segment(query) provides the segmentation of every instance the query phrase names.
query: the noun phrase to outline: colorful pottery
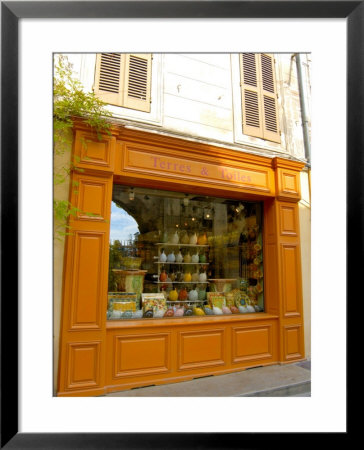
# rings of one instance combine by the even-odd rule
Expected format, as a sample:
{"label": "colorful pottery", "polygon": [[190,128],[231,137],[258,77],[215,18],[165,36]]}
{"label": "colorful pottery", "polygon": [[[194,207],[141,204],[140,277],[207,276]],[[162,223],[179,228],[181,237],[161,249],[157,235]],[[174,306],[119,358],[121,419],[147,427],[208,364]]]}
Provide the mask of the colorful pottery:
{"label": "colorful pottery", "polygon": [[235,314],[239,313],[239,309],[235,306],[231,306],[230,309],[233,314]]}
{"label": "colorful pottery", "polygon": [[185,272],[184,274],[183,281],[186,282],[191,282],[192,277],[190,272]]}
{"label": "colorful pottery", "polygon": [[159,279],[161,282],[165,282],[167,280],[168,276],[166,272],[164,271],[166,270],[163,270],[160,275]]}
{"label": "colorful pottery", "polygon": [[194,282],[198,282],[199,280],[199,274],[200,273],[196,272],[192,274],[191,281]]}
{"label": "colorful pottery", "polygon": [[180,250],[176,257],[176,262],[181,263],[183,261],[183,257],[181,252]]}
{"label": "colorful pottery", "polygon": [[191,235],[189,241],[190,244],[192,245],[196,245],[197,241],[198,237],[197,239],[197,234],[195,233]]}
{"label": "colorful pottery", "polygon": [[166,262],[167,260],[167,256],[164,251],[164,249],[160,255],[159,260],[161,262]]}
{"label": "colorful pottery", "polygon": [[205,315],[205,313],[202,308],[196,307],[193,308],[193,313],[196,315],[203,316],[201,315]]}
{"label": "colorful pottery", "polygon": [[133,316],[133,312],[129,310],[124,312],[123,312],[121,316],[122,319],[131,319]]}
{"label": "colorful pottery", "polygon": [[143,315],[144,318],[152,318],[153,316],[153,311],[151,310],[147,310]]}
{"label": "colorful pottery", "polygon": [[242,313],[247,313],[248,311],[247,307],[245,306],[238,306],[239,311]]}
{"label": "colorful pottery", "polygon": [[212,315],[214,314],[212,309],[206,306],[205,308],[204,306],[204,310],[207,315]]}
{"label": "colorful pottery", "polygon": [[172,290],[169,293],[169,299],[172,301],[177,301],[178,297],[178,293],[176,289],[176,288]]}
{"label": "colorful pottery", "polygon": [[182,301],[187,300],[188,294],[186,288],[182,288],[179,292],[178,297],[178,299]]}
{"label": "colorful pottery", "polygon": [[255,308],[251,305],[247,305],[246,307],[249,313],[250,312],[255,312]]}
{"label": "colorful pottery", "polygon": [[160,309],[159,309],[155,311],[154,316],[156,318],[160,318],[164,317],[165,311],[166,310]]}
{"label": "colorful pottery", "polygon": [[198,245],[206,245],[207,243],[207,238],[206,233],[202,233],[204,234],[200,234],[200,236],[199,236],[197,241]]}
{"label": "colorful pottery", "polygon": [[170,308],[164,313],[164,317],[170,317],[174,316],[174,310],[171,308]]}
{"label": "colorful pottery", "polygon": [[199,282],[206,282],[207,278],[206,272],[203,272],[199,274]]}
{"label": "colorful pottery", "polygon": [[173,235],[172,235],[170,239],[170,243],[174,244],[178,244],[179,242],[179,237],[177,229]]}
{"label": "colorful pottery", "polygon": [[206,295],[206,291],[203,289],[199,289],[198,292],[198,299],[203,301],[204,300],[205,300]]}
{"label": "colorful pottery", "polygon": [[187,252],[187,253],[184,257],[184,262],[186,263],[190,263],[191,261],[191,256],[189,252]]}
{"label": "colorful pottery", "polygon": [[219,308],[215,306],[213,306],[213,313],[216,315],[222,315],[223,313],[222,309]]}
{"label": "colorful pottery", "polygon": [[176,260],[174,252],[172,252],[168,254],[167,258],[167,262],[173,262],[171,263],[175,262],[175,258]]}
{"label": "colorful pottery", "polygon": [[202,263],[206,263],[206,255],[204,254],[200,254],[199,257],[199,262]]}
{"label": "colorful pottery", "polygon": [[198,263],[199,261],[199,254],[197,250],[196,253],[192,255],[191,262],[194,263]]}
{"label": "colorful pottery", "polygon": [[194,301],[198,300],[198,294],[197,290],[193,289],[188,293],[188,298],[190,301]]}
{"label": "colorful pottery", "polygon": [[188,307],[188,309],[187,307],[184,313],[184,316],[190,316],[194,313],[193,312],[192,308]]}
{"label": "colorful pottery", "polygon": [[226,306],[223,306],[222,309],[223,314],[230,314],[232,313],[230,309]]}
{"label": "colorful pottery", "polygon": [[140,310],[133,312],[133,313],[132,317],[135,318],[142,318],[143,314],[143,312],[141,308]]}
{"label": "colorful pottery", "polygon": [[186,230],[183,234],[182,238],[181,239],[181,243],[184,244],[189,244],[189,237],[187,232]]}
{"label": "colorful pottery", "polygon": [[184,315],[184,308],[182,307],[180,308],[179,308],[175,311],[174,315],[178,317],[180,317]]}

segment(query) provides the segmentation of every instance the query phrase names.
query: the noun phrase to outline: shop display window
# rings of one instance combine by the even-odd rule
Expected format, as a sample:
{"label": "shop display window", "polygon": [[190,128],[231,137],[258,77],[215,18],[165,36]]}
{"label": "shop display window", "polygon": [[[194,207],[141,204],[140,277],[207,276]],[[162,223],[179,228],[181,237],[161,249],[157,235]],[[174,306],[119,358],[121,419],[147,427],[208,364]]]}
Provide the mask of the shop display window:
{"label": "shop display window", "polygon": [[113,190],[110,237],[108,299],[107,320],[171,318],[217,315],[258,313],[264,311],[262,219],[263,203],[151,189],[114,185]]}

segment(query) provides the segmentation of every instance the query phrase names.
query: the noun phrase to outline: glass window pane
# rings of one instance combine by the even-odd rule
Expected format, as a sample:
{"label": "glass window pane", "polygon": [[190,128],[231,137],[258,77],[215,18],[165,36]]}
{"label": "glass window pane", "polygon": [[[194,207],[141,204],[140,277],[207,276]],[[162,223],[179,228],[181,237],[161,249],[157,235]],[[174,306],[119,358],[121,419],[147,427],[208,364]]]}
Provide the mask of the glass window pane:
{"label": "glass window pane", "polygon": [[110,232],[109,282],[107,319],[113,319],[179,317],[255,313],[264,311],[263,270],[263,249],[262,226],[263,203],[212,197],[175,192],[114,185]]}

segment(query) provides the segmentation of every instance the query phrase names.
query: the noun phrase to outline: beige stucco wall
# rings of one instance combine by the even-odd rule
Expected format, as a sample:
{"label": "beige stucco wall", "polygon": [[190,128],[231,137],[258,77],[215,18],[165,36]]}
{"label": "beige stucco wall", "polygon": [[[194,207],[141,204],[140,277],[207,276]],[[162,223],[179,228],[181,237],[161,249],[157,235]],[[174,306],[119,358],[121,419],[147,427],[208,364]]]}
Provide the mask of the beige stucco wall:
{"label": "beige stucco wall", "polygon": [[301,247],[302,280],[303,301],[304,319],[304,333],[306,358],[311,359],[311,214],[310,191],[310,175],[308,171],[303,171],[301,174],[301,182],[302,198],[299,204],[300,225]]}

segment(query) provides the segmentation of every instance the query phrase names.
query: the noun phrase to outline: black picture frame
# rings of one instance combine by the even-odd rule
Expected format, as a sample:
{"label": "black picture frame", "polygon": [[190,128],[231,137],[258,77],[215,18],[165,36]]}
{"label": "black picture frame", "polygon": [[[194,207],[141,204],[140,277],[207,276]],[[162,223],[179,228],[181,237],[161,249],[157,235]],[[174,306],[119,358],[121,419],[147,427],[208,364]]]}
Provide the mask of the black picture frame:
{"label": "black picture frame", "polygon": [[[322,1],[116,1],[112,2],[92,1],[10,1],[1,2],[1,448],[26,449],[79,449],[114,448],[122,449],[151,448],[159,449],[204,448],[264,448],[263,440],[271,445],[278,438],[278,434],[236,433],[109,433],[66,433],[18,433],[18,325],[8,317],[17,318],[18,272],[6,268],[18,266],[18,119],[19,115],[18,92],[18,57],[19,53],[18,26],[19,19],[28,18],[256,18],[347,18],[347,181],[347,301],[355,295],[355,280],[361,280],[364,269],[362,254],[363,246],[363,193],[364,92],[364,1]],[[349,436],[349,427],[347,433],[338,433],[335,443]],[[300,436],[300,444],[309,443],[311,436]],[[287,434],[285,441],[290,440],[293,445],[298,437]]]}

